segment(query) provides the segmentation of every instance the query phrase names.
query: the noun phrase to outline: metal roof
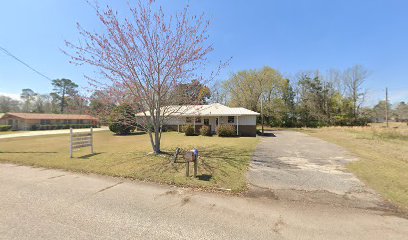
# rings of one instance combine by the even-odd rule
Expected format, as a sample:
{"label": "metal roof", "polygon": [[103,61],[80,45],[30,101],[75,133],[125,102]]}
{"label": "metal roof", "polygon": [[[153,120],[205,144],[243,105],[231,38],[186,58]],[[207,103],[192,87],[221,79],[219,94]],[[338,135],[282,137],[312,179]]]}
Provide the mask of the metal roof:
{"label": "metal roof", "polygon": [[7,113],[2,116],[2,118],[10,117],[8,116],[22,118],[22,119],[39,120],[90,120],[98,120],[98,119],[89,115],[68,114],[53,114],[33,113]]}
{"label": "metal roof", "polygon": [[[174,105],[161,108],[162,114],[166,116],[183,116],[187,117],[202,116],[254,116],[261,115],[258,113],[245,108],[240,107],[236,107],[232,108],[218,103],[208,105],[190,105],[174,106]],[[136,114],[136,116],[146,116],[143,112]],[[150,112],[146,111],[146,115],[150,117]]]}

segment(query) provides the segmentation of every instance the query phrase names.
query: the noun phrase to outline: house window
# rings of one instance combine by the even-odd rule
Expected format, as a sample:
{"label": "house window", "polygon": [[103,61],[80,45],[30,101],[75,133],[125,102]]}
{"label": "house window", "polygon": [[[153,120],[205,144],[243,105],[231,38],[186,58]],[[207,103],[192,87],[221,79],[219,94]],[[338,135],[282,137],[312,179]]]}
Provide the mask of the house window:
{"label": "house window", "polygon": [[13,120],[11,119],[8,120],[8,125],[13,125]]}
{"label": "house window", "polygon": [[191,117],[186,117],[186,123],[191,123],[192,121]]}
{"label": "house window", "polygon": [[234,121],[235,117],[233,116],[228,116],[228,123],[234,123]]}
{"label": "house window", "polygon": [[209,119],[204,119],[204,125],[207,125],[208,127],[209,123]]}
{"label": "house window", "polygon": [[201,123],[201,118],[195,118],[195,123]]}
{"label": "house window", "polygon": [[51,123],[52,122],[48,119],[44,119],[46,120],[42,119],[40,122],[41,125],[50,125]]}

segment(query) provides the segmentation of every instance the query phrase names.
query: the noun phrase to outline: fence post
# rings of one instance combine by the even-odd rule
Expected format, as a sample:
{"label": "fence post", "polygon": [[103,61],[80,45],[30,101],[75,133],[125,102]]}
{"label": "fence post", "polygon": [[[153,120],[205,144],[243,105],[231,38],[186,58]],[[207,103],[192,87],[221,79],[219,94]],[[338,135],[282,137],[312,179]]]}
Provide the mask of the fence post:
{"label": "fence post", "polygon": [[189,177],[189,162],[187,159],[186,166],[186,177]]}
{"label": "fence post", "polygon": [[72,144],[73,136],[73,130],[74,129],[70,128],[70,158],[73,158],[73,148]]}

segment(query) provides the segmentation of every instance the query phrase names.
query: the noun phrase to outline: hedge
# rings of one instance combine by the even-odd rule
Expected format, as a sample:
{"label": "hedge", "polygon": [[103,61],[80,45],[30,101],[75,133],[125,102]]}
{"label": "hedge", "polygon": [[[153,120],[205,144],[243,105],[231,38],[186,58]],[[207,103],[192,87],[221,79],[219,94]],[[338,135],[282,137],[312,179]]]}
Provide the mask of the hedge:
{"label": "hedge", "polygon": [[69,129],[71,128],[76,129],[84,128],[88,128],[92,127],[95,128],[98,126],[94,126],[91,124],[64,124],[62,125],[32,125],[30,128],[31,131],[42,130],[52,130],[65,129]]}
{"label": "hedge", "polygon": [[205,125],[201,127],[200,130],[200,135],[205,136],[209,136],[213,135],[211,133],[211,128],[208,126]]}
{"label": "hedge", "polygon": [[184,125],[182,128],[182,130],[185,134],[187,136],[193,136],[195,135],[195,131],[194,126],[190,125]]}
{"label": "hedge", "polygon": [[231,125],[220,125],[217,129],[217,133],[219,137],[232,137],[237,136],[236,131],[236,130],[235,126]]}
{"label": "hedge", "polygon": [[11,125],[0,125],[0,131],[8,131],[13,127]]}

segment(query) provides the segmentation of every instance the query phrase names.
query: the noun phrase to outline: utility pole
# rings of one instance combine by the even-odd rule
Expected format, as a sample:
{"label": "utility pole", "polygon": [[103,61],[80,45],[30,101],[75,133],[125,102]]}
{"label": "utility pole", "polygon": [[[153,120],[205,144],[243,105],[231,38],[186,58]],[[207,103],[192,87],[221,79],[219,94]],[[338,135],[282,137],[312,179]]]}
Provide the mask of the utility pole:
{"label": "utility pole", "polygon": [[262,135],[264,135],[264,122],[263,107],[263,99],[261,95],[261,121],[262,131]]}
{"label": "utility pole", "polygon": [[388,88],[386,88],[386,94],[385,107],[385,111],[386,125],[387,129],[389,127],[388,112]]}

